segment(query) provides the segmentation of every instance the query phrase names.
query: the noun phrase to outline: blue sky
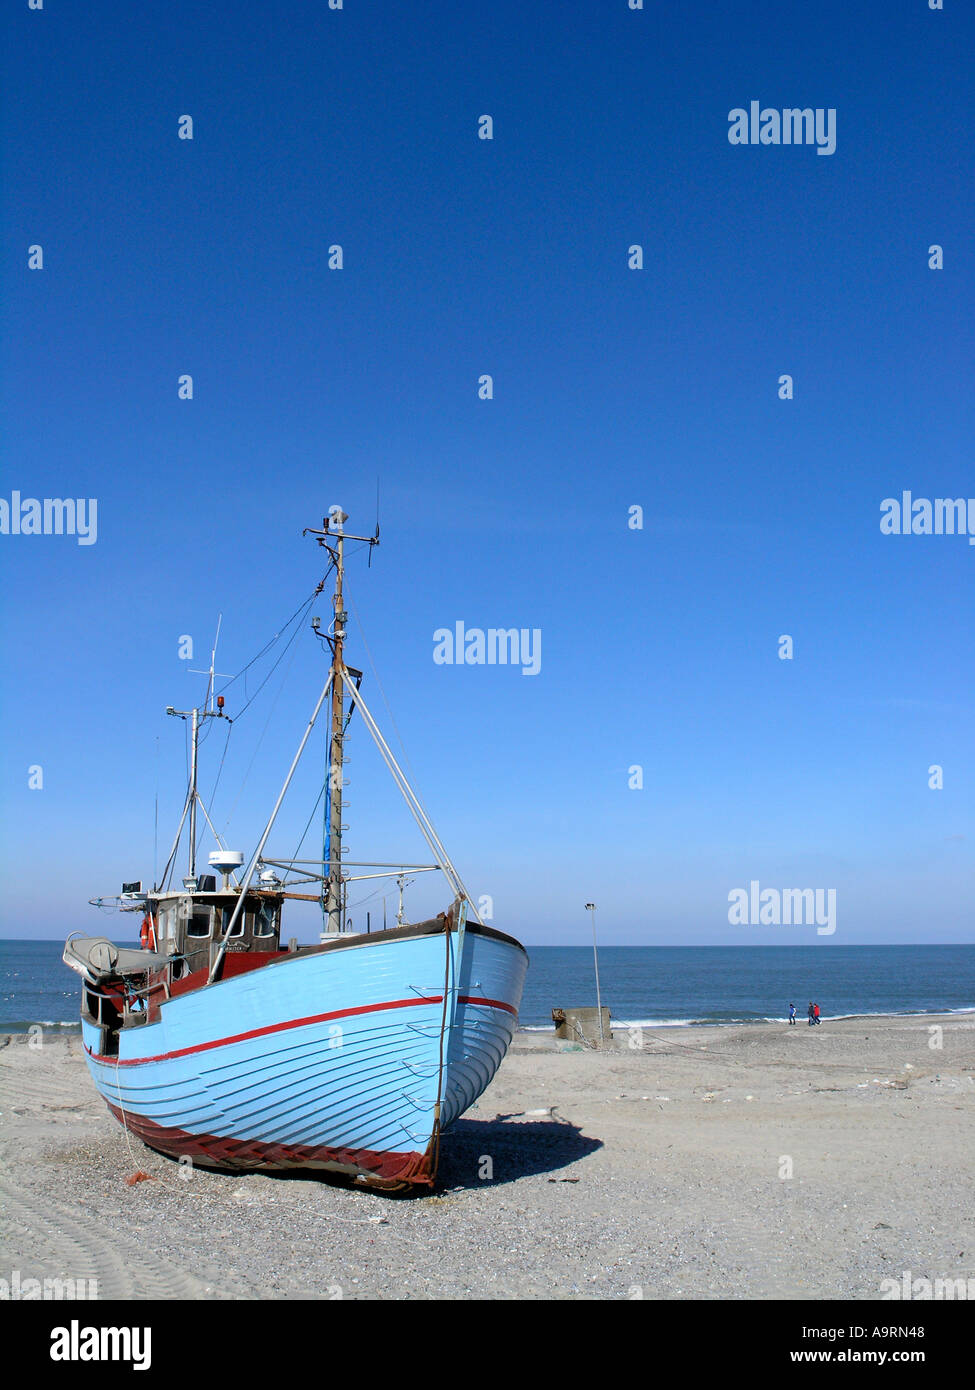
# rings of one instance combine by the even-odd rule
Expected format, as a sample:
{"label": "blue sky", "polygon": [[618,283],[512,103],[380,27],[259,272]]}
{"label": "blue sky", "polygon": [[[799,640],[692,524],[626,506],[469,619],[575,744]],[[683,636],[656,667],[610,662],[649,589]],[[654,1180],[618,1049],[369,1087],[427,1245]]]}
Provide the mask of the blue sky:
{"label": "blue sky", "polygon": [[[299,532],[340,502],[356,531],[373,529],[379,478],[382,543],[371,568],[351,557],[349,587],[425,803],[473,894],[493,896],[495,924],[534,944],[584,943],[594,900],[605,940],[625,945],[973,941],[973,548],[960,536],[882,536],[879,505],[886,497],[972,497],[972,16],[960,4],[679,6],[575,3],[218,5],[26,5],[5,12],[2,237],[2,496],[98,498],[98,540],[2,534],[3,935],[48,937],[108,927],[86,899],[152,873],[156,789],[161,863],[183,804],[184,732],[163,710],[198,700],[218,612],[224,613],[217,669],[238,672],[319,582],[322,553]],[[232,733],[213,813],[235,847],[251,850],[325,675],[319,644],[305,631]],[[428,857],[361,727],[352,727],[347,843],[354,858]],[[433,631],[456,623],[542,629],[542,670],[434,664]],[[729,925],[728,893],[749,884],[837,890],[837,930]],[[837,149],[729,144],[729,111],[749,104],[836,109]],[[322,745],[314,744],[270,843],[292,853],[315,799]],[[366,695],[387,731],[390,722],[354,623],[349,659],[367,670]],[[414,914],[440,908],[446,895],[430,881],[410,890]],[[202,748],[205,795],[224,745],[217,728]],[[944,270],[928,269],[929,245],[944,246]],[[177,399],[182,373],[193,374],[194,399]],[[195,660],[178,659],[181,635],[194,637]],[[781,374],[794,377],[794,400],[778,399]],[[28,270],[30,245],[43,245],[43,270]],[[477,138],[481,115],[494,117],[494,140]],[[644,507],[643,530],[627,529],[630,506]],[[794,659],[778,659],[780,634],[794,638]],[[644,269],[627,268],[630,245],[643,246]],[[493,376],[494,399],[477,398],[481,374]],[[193,140],[176,137],[182,115],[193,116]]]}

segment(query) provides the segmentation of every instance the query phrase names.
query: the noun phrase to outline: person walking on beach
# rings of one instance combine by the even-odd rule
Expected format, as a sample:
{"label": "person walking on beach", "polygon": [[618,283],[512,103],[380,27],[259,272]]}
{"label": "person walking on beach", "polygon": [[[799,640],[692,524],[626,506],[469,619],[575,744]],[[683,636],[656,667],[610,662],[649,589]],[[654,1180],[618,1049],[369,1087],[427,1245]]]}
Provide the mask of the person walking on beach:
{"label": "person walking on beach", "polygon": [[793,1026],[796,1024],[796,1007],[794,1003],[790,1003],[789,1010],[789,1024]]}
{"label": "person walking on beach", "polygon": [[818,1003],[813,1005],[814,1022],[816,1025],[820,1025],[820,1008]]}
{"label": "person walking on beach", "polygon": [[808,1007],[808,1026],[814,1026],[815,1022],[815,1005],[810,1001]]}

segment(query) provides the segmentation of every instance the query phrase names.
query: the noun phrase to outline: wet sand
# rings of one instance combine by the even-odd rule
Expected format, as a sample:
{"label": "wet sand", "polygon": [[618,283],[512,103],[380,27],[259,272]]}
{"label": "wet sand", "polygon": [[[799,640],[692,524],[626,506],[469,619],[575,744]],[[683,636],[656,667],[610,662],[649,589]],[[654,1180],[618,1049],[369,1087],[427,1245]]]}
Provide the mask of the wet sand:
{"label": "wet sand", "polygon": [[[444,1139],[438,1191],[429,1197],[391,1198],[316,1178],[190,1174],[126,1136],[93,1090],[78,1036],[45,1034],[38,1048],[23,1035],[0,1036],[0,1277],[95,1279],[102,1298],[875,1299],[885,1278],[975,1279],[975,1017],[955,1015],[742,1026],[644,1030],[637,1048],[623,1032],[612,1050],[561,1050],[550,1035],[521,1033],[490,1089]],[[126,1181],[139,1168],[151,1177],[130,1186]]]}

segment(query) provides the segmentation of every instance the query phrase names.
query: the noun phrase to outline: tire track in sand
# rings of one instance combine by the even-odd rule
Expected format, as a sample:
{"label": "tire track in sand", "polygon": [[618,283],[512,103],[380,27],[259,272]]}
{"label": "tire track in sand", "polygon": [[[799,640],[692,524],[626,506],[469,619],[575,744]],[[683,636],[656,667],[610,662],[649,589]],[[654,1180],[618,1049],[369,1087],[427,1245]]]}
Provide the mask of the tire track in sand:
{"label": "tire track in sand", "polygon": [[80,1221],[69,1209],[58,1203],[33,1197],[5,1181],[0,1181],[0,1206],[6,1215],[8,1263],[22,1271],[22,1278],[56,1277],[97,1280],[99,1299],[210,1299],[224,1292],[213,1284],[186,1272],[158,1254],[153,1248],[157,1235],[147,1229],[144,1239],[135,1239],[120,1230],[99,1226],[97,1214],[91,1221]]}

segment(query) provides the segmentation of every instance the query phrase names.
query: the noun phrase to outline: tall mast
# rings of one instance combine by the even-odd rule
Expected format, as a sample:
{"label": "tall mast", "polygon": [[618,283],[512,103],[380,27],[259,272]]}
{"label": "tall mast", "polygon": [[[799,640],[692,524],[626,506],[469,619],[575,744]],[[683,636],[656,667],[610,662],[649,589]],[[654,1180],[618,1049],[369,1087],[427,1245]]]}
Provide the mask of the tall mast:
{"label": "tall mast", "polygon": [[334,614],[332,649],[331,729],[329,767],[329,864],[325,866],[328,882],[326,898],[327,932],[335,935],[343,930],[344,918],[342,871],[342,799],[344,756],[344,693],[343,680],[345,625],[347,619],[343,597],[344,561],[344,524],[349,518],[343,511],[333,511],[329,521],[334,530],[336,545],[334,551],[336,578],[333,602]]}
{"label": "tall mast", "polygon": [[343,593],[344,567],[344,543],[346,539],[363,542],[371,548],[379,543],[379,525],[373,537],[345,536],[344,525],[349,516],[338,506],[333,506],[320,531],[306,527],[302,533],[314,535],[332,558],[336,573],[332,632],[327,638],[332,653],[331,674],[331,726],[328,773],[329,810],[328,852],[324,868],[326,879],[324,901],[327,935],[339,934],[345,927],[344,880],[341,872],[344,750],[344,691],[346,667],[344,661],[347,616]]}
{"label": "tall mast", "polygon": [[191,738],[192,743],[191,766],[191,782],[189,816],[189,854],[188,873],[191,878],[196,876],[195,860],[196,856],[197,769],[198,751],[199,710],[195,708],[191,711],[192,719],[192,727]]}

